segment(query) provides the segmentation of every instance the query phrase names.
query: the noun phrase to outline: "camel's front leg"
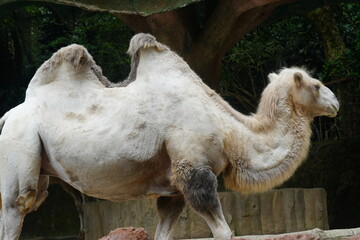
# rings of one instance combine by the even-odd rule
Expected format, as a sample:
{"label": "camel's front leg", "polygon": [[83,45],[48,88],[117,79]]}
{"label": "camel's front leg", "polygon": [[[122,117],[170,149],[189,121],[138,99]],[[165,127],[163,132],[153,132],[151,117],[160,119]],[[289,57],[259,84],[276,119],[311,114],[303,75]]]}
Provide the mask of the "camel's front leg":
{"label": "camel's front leg", "polygon": [[217,192],[217,180],[215,174],[206,166],[199,166],[180,173],[176,182],[177,182],[179,189],[181,189],[187,201],[194,210],[203,217],[209,226],[213,234],[215,240],[229,240],[232,238],[233,234],[225,220]]}
{"label": "camel's front leg", "polygon": [[[27,213],[39,206],[46,196],[46,189],[47,185],[46,179],[40,179],[39,177],[41,160],[40,162],[40,156],[36,150],[26,150],[25,145],[14,141],[0,141],[0,158],[1,200],[0,237],[1,240],[15,240],[19,239],[24,218]],[[40,191],[37,190],[40,185],[41,187]]]}
{"label": "camel's front leg", "polygon": [[37,191],[27,191],[26,193],[19,195],[14,192],[12,193],[8,193],[2,194],[2,203],[1,216],[0,235],[0,239],[5,240],[15,240],[19,238],[24,218],[27,212],[29,212],[36,198]]}
{"label": "camel's front leg", "polygon": [[168,197],[159,197],[157,200],[157,207],[159,218],[159,222],[156,231],[154,240],[173,240],[173,233],[178,219],[185,205],[184,199],[182,195],[178,196]]}

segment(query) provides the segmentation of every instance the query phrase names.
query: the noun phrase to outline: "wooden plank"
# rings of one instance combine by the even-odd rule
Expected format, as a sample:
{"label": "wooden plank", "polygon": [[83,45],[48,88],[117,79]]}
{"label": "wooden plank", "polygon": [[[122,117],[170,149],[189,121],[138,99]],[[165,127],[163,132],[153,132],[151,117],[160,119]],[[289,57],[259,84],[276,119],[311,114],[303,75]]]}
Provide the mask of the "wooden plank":
{"label": "wooden plank", "polygon": [[308,230],[312,229],[316,224],[315,215],[315,206],[316,196],[315,196],[313,191],[308,190],[303,192],[304,196],[305,214],[305,229]]}
{"label": "wooden plank", "polygon": [[192,209],[189,210],[190,222],[190,234],[191,238],[199,238],[205,236],[203,237],[208,237],[212,236],[211,230],[210,229],[205,221],[200,215],[196,214],[194,210]]}
{"label": "wooden plank", "polygon": [[235,205],[236,222],[235,227],[235,234],[238,235],[245,235],[252,234],[251,227],[251,222],[249,221],[250,217],[250,211],[248,201],[249,196],[244,196],[239,193],[235,193],[236,198]]}
{"label": "wooden plank", "polygon": [[253,194],[255,195],[250,195],[248,203],[250,211],[251,219],[250,217],[251,227],[251,234],[261,234],[263,233],[261,221],[261,212],[260,199],[259,194]]}
{"label": "wooden plank", "polygon": [[264,193],[260,195],[261,212],[260,216],[262,225],[263,234],[269,234],[274,233],[275,227],[275,222],[273,212],[273,205],[272,207],[274,191],[270,191]]}
{"label": "wooden plank", "polygon": [[[225,218],[236,235],[271,234],[283,232],[301,231],[306,229],[321,228],[328,229],[326,206],[326,192],[322,189],[279,189],[264,193],[245,196],[238,193],[228,192],[219,194]],[[154,236],[158,219],[156,209],[156,199],[145,199],[141,200],[116,203],[104,201],[86,203],[84,207],[86,235],[87,239],[97,239],[109,233],[110,231],[119,227],[144,227],[150,237]],[[211,237],[212,233],[204,220],[190,208],[186,207],[181,215],[175,231],[175,239]]]}
{"label": "wooden plank", "polygon": [[[329,229],[328,222],[327,211],[326,206],[327,208],[326,199],[326,191],[323,189],[312,189],[313,192],[314,190],[314,196],[319,196],[315,198],[316,200],[314,204],[315,212],[314,210],[315,218],[315,225],[324,230],[325,230]],[[317,192],[321,191],[321,193],[320,194]]]}
{"label": "wooden plank", "polygon": [[282,189],[283,200],[282,202],[284,215],[285,225],[285,232],[292,232],[297,230],[297,221],[296,217],[295,200],[295,193],[294,189]]}
{"label": "wooden plank", "polygon": [[231,229],[235,229],[236,217],[236,215],[234,215],[235,205],[235,193],[231,192],[221,192],[223,193],[219,193],[219,197],[221,204],[222,209],[224,214],[224,216]]}
{"label": "wooden plank", "polygon": [[276,190],[278,191],[274,191],[272,202],[272,208],[274,223],[274,233],[282,233],[286,232],[285,221],[283,205],[283,200],[282,191]]}
{"label": "wooden plank", "polygon": [[327,194],[325,189],[321,188],[319,189],[321,192],[322,204],[323,208],[322,208],[324,219],[323,217],[324,225],[322,229],[325,230],[329,230],[329,225],[327,209]]}
{"label": "wooden plank", "polygon": [[[189,238],[191,237],[190,232],[190,225],[189,212],[189,208],[185,208],[180,216],[177,224],[175,229],[174,236],[175,239],[185,238]],[[152,236],[154,235],[149,235]]]}
{"label": "wooden plank", "polygon": [[295,204],[296,222],[297,230],[306,230],[305,225],[305,210],[304,193],[303,189],[296,189],[294,190],[295,196]]}

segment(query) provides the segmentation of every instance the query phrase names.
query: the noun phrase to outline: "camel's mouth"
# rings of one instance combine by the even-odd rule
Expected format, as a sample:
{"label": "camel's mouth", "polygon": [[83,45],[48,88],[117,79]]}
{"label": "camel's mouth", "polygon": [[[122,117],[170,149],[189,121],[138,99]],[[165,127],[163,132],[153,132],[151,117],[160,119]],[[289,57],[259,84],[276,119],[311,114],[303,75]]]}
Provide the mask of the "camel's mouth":
{"label": "camel's mouth", "polygon": [[331,117],[336,117],[338,113],[339,109],[339,104],[337,101],[336,104],[332,104],[330,105],[332,106],[328,107],[327,111],[328,110],[327,114],[324,116]]}
{"label": "camel's mouth", "polygon": [[333,118],[337,116],[337,112],[333,112],[335,113],[329,113],[325,115],[325,116]]}

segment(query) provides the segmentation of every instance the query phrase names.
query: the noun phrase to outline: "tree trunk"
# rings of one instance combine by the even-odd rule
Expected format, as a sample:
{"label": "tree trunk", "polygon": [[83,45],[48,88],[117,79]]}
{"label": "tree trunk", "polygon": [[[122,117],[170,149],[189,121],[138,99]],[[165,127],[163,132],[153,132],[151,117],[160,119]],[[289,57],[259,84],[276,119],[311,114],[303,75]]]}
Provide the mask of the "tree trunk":
{"label": "tree trunk", "polygon": [[330,6],[324,6],[324,7],[316,9],[307,14],[307,18],[311,21],[311,23],[315,28],[321,38],[324,49],[325,56],[327,61],[333,61],[344,53],[346,47],[338,27],[336,24],[333,14],[333,12]]}
{"label": "tree trunk", "polygon": [[2,74],[1,81],[1,85],[3,86],[7,86],[11,84],[11,83],[14,79],[14,68],[12,55],[10,51],[10,48],[9,33],[0,29],[0,71]]}
{"label": "tree trunk", "polygon": [[24,67],[25,66],[33,63],[32,50],[32,43],[31,30],[32,32],[31,23],[31,19],[29,14],[23,9],[16,9],[11,15],[12,20],[16,24],[12,27],[9,41],[13,44],[13,53],[14,71],[15,75],[13,80],[19,80],[23,79]]}

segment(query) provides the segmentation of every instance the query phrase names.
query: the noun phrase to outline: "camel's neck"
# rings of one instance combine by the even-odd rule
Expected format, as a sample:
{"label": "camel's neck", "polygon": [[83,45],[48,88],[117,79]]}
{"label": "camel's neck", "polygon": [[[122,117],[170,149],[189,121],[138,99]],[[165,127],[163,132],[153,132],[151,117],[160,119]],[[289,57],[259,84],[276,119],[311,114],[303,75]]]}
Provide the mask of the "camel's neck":
{"label": "camel's neck", "polygon": [[259,106],[259,110],[254,116],[248,117],[238,120],[226,141],[226,150],[230,163],[226,173],[225,181],[228,187],[232,189],[244,192],[257,192],[266,190],[280,184],[290,177],[306,156],[308,151],[311,132],[310,125],[310,120],[300,111],[294,112],[289,99],[285,97],[276,99],[276,106],[277,111],[268,111],[272,107],[268,103],[264,104],[270,106]]}

